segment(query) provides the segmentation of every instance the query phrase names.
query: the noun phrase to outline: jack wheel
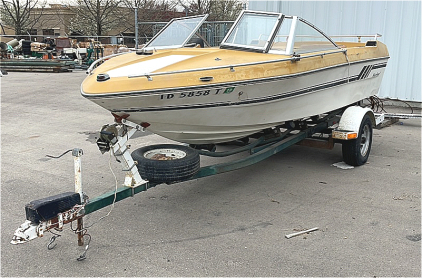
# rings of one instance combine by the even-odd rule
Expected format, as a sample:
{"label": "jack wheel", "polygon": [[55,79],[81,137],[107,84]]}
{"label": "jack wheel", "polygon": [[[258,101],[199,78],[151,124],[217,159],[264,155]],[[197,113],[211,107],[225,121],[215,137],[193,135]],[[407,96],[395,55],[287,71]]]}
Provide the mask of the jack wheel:
{"label": "jack wheel", "polygon": [[149,181],[163,183],[171,183],[186,180],[198,172],[200,167],[200,162],[199,153],[195,150],[187,146],[168,144],[162,144],[158,145],[153,145],[140,148],[131,153],[133,160],[137,161],[137,167],[141,177]]}
{"label": "jack wheel", "polygon": [[372,143],[373,131],[372,122],[369,116],[365,115],[362,120],[359,130],[358,138],[353,140],[347,141],[342,142],[342,150],[343,158],[344,162],[350,165],[355,166],[360,166],[366,163],[369,157],[370,152]]}

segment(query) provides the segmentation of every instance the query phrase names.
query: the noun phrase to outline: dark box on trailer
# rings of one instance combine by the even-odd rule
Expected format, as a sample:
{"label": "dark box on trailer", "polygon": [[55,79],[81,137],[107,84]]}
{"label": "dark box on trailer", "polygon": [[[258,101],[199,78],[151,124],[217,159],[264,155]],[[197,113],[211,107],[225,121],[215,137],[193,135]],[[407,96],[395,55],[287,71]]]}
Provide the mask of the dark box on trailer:
{"label": "dark box on trailer", "polygon": [[78,193],[70,192],[60,194],[37,200],[32,201],[25,206],[26,215],[26,219],[38,224],[41,221],[47,221],[53,218],[57,217],[58,214],[66,211],[72,208],[73,206],[81,204],[80,196]]}

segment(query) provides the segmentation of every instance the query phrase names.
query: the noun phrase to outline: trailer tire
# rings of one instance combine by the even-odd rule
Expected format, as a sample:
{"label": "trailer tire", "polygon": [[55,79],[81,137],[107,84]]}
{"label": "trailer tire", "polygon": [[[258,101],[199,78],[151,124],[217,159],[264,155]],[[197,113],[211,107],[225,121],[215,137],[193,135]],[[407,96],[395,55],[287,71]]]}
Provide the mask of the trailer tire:
{"label": "trailer tire", "polygon": [[342,142],[342,153],[344,162],[350,165],[355,166],[360,166],[366,163],[369,157],[370,152],[372,143],[373,131],[372,121],[369,115],[367,113],[363,118],[359,129],[359,133],[357,139]]}
{"label": "trailer tire", "polygon": [[141,177],[149,181],[161,183],[171,183],[186,180],[198,172],[200,167],[200,162],[199,153],[195,150],[186,146],[170,144],[162,144],[158,145],[152,145],[140,148],[132,152],[132,156],[133,160],[137,161],[137,167]]}

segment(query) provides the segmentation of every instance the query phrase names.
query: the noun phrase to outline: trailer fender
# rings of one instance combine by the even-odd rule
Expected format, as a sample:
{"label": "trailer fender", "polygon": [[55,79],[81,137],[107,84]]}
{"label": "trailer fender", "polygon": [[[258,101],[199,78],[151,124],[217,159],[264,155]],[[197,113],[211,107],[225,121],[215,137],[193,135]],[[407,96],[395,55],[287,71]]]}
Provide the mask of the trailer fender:
{"label": "trailer fender", "polygon": [[360,127],[363,119],[367,114],[372,121],[372,125],[375,126],[376,124],[375,116],[373,112],[370,108],[363,108],[359,106],[351,106],[344,111],[339,122],[339,126],[333,131],[332,136],[334,139],[347,140],[356,139],[359,134]]}

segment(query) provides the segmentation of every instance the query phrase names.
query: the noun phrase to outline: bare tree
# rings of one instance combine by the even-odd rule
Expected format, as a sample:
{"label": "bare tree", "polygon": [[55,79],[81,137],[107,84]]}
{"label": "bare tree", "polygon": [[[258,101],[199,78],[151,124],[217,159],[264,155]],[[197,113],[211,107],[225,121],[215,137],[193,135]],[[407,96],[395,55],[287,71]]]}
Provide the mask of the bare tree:
{"label": "bare tree", "polygon": [[171,19],[176,11],[177,2],[167,0],[122,0],[124,6],[128,8],[133,12],[136,7],[138,10],[138,21],[167,21],[170,17]]}
{"label": "bare tree", "polygon": [[71,21],[71,26],[70,28],[72,31],[88,35],[95,35],[100,36],[118,26],[124,21],[127,20],[125,10],[121,5],[121,1],[117,0],[76,0],[75,6],[71,6],[71,8],[75,14],[74,18]]}
{"label": "bare tree", "polygon": [[211,8],[209,21],[210,20],[217,21],[231,21],[235,20],[244,6],[244,1],[234,0],[226,0],[222,1],[215,1]]}
{"label": "bare tree", "polygon": [[35,25],[42,15],[43,10],[46,4],[47,3],[36,0],[1,0],[2,6],[1,4],[0,10],[2,21],[7,25],[11,26],[15,31],[15,35],[26,35],[26,32],[31,29]]}
{"label": "bare tree", "polygon": [[185,10],[187,15],[209,14],[208,20],[213,21],[223,20],[226,21],[234,20],[242,9],[245,2],[245,0],[178,0],[178,2]]}
{"label": "bare tree", "polygon": [[209,13],[216,0],[178,0],[178,2],[185,10],[187,14],[191,14],[196,15]]}
{"label": "bare tree", "polygon": [[133,19],[124,22],[128,33],[135,32],[135,9],[137,9],[138,32],[140,36],[138,39],[138,43],[142,44],[147,42],[156,32],[159,28],[151,22],[166,22],[173,18],[181,16],[181,13],[177,11],[177,7],[178,3],[174,0],[122,0],[124,6],[127,7],[128,14],[127,17]]}

